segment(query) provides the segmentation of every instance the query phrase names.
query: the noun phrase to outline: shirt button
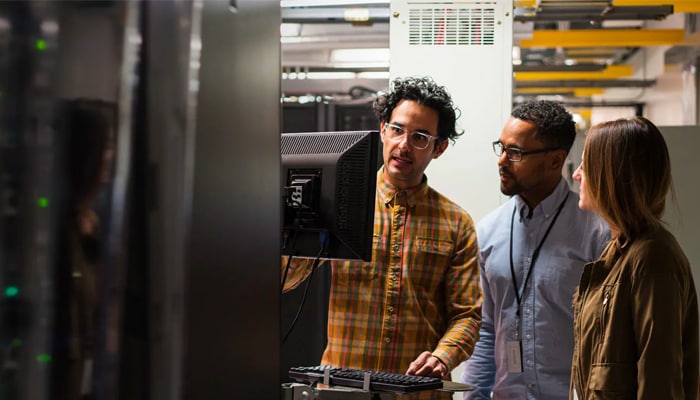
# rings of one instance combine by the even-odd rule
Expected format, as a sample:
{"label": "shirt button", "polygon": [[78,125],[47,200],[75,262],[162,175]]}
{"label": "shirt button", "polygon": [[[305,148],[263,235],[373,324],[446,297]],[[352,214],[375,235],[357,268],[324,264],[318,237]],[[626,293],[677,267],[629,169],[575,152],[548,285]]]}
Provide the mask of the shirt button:
{"label": "shirt button", "polygon": [[388,337],[386,337],[385,340],[386,343],[389,343],[390,342],[390,338]]}
{"label": "shirt button", "polygon": [[393,307],[389,307],[389,311],[392,312],[393,312],[394,308],[393,310]]}
{"label": "shirt button", "polygon": [[531,337],[530,333],[529,335],[528,333],[526,336],[527,339],[530,339]]}
{"label": "shirt button", "polygon": [[525,311],[526,314],[530,314],[530,309],[528,308],[526,308]]}
{"label": "shirt button", "polygon": [[397,280],[397,276],[395,275],[393,275],[392,278],[393,281],[396,281]]}

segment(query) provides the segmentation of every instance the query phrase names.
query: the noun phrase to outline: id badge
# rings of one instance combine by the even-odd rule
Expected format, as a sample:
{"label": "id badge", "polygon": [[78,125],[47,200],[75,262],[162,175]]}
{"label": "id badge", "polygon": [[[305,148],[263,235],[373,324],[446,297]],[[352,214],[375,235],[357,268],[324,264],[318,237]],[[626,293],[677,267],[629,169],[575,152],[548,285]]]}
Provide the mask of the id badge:
{"label": "id badge", "polygon": [[522,350],[521,341],[506,341],[506,347],[508,366],[508,372],[517,373],[523,372],[522,367]]}

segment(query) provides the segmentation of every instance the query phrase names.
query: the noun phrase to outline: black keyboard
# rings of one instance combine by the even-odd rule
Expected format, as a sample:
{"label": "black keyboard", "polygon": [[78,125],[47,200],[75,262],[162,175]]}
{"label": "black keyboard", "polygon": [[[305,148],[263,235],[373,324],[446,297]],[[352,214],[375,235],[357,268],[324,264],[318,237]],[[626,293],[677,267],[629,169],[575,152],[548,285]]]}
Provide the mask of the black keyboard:
{"label": "black keyboard", "polygon": [[329,380],[328,384],[332,386],[343,386],[357,388],[365,388],[365,379],[366,373],[369,373],[369,391],[384,391],[404,393],[426,390],[440,389],[444,386],[440,378],[407,375],[392,373],[320,366],[313,366],[311,367],[292,367],[289,371],[289,377],[298,381],[309,383],[323,382],[325,370],[329,370]]}

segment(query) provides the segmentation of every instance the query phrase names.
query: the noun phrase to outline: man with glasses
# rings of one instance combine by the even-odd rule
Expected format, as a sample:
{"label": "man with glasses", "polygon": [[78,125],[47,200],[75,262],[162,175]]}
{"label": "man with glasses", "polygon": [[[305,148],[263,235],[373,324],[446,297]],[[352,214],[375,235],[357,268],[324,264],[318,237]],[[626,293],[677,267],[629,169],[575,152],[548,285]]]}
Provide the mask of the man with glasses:
{"label": "man with glasses", "polygon": [[[371,262],[333,260],[331,264],[333,268],[329,309],[328,342],[321,361],[323,365],[437,377],[448,379],[449,372],[471,355],[478,336],[481,298],[478,279],[477,248],[475,229],[471,217],[460,207],[428,186],[424,171],[432,160],[438,158],[461,133],[456,130],[456,109],[446,89],[427,78],[408,78],[393,80],[390,92],[378,97],[372,106],[380,122],[384,164],[377,173],[373,252]],[[297,285],[309,273],[297,264],[289,273],[285,290]],[[429,393],[434,398],[452,398],[449,392]]]}
{"label": "man with glasses", "polygon": [[516,107],[507,121],[498,140],[492,143],[497,157],[501,191],[511,199],[482,219],[477,228],[483,299],[480,337],[472,356],[465,364],[463,381],[477,388],[474,392],[465,392],[464,399],[568,399],[569,384],[573,346],[573,319],[572,298],[585,264],[597,259],[609,237],[608,227],[592,213],[578,208],[579,196],[570,190],[561,172],[576,134],[572,116],[560,105],[547,101],[532,101]]}

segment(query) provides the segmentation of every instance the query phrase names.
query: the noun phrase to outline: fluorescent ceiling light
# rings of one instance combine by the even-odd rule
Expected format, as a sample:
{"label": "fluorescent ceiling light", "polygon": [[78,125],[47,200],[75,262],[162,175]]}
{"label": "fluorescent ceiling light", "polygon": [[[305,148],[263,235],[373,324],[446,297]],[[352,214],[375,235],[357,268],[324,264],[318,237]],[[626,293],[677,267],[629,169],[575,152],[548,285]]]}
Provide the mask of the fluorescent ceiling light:
{"label": "fluorescent ceiling light", "polygon": [[514,64],[519,65],[521,64],[521,48],[518,46],[514,46],[512,49],[512,59]]}
{"label": "fluorescent ceiling light", "polygon": [[306,79],[331,79],[335,80],[342,79],[356,79],[357,74],[353,72],[310,72],[306,74]]}
{"label": "fluorescent ceiling light", "polygon": [[366,72],[361,72],[357,73],[357,78],[360,79],[383,79],[387,80],[390,79],[390,75],[389,71],[370,71]]}
{"label": "fluorescent ceiling light", "polygon": [[351,22],[365,22],[370,20],[370,14],[368,8],[346,8],[344,11],[344,20]]}
{"label": "fluorescent ceiling light", "polygon": [[334,63],[363,63],[367,64],[372,63],[388,63],[390,58],[390,52],[388,48],[361,48],[359,49],[335,49],[331,51],[330,57],[330,61]]}
{"label": "fluorescent ceiling light", "polygon": [[354,72],[347,72],[339,71],[337,72],[286,72],[282,73],[282,79],[289,80],[297,80],[312,79],[319,80],[326,79],[330,80],[349,79],[356,79],[358,75]]}
{"label": "fluorescent ceiling light", "polygon": [[347,6],[370,5],[389,5],[391,0],[281,0],[280,4],[282,8],[301,7],[315,7],[338,6]]}
{"label": "fluorescent ceiling light", "polygon": [[644,20],[605,20],[601,22],[603,28],[641,28],[644,24]]}
{"label": "fluorescent ceiling light", "polygon": [[301,24],[293,23],[282,23],[280,26],[280,31],[281,37],[297,37],[300,35],[301,29]]}

